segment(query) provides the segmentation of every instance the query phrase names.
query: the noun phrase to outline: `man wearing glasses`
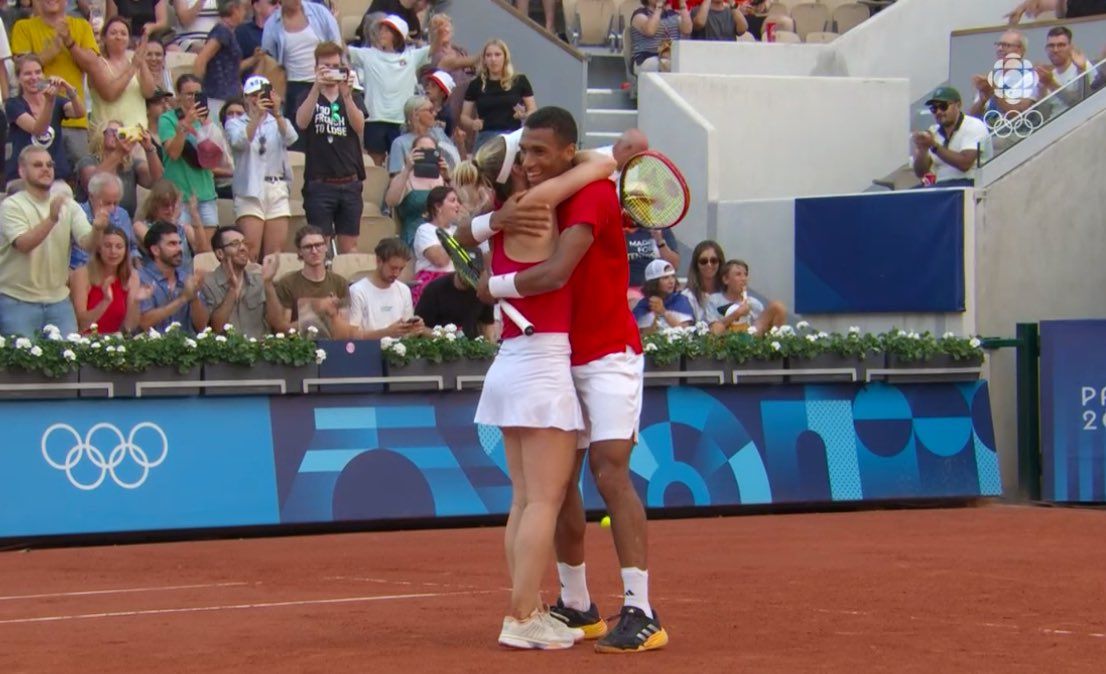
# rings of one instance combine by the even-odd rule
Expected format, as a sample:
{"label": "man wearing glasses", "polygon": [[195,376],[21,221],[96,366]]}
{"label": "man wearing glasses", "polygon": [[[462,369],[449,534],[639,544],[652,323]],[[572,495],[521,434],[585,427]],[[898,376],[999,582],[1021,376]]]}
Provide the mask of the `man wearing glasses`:
{"label": "man wearing glasses", "polygon": [[327,241],[321,229],[312,225],[306,225],[295,234],[295,243],[298,257],[303,261],[303,267],[300,271],[283,276],[274,286],[281,308],[280,316],[269,315],[270,325],[274,330],[284,332],[293,327],[302,330],[309,324],[320,330],[320,337],[348,338],[350,331],[348,322],[338,315],[339,306],[349,300],[349,285],[348,280],[326,268]]}
{"label": "man wearing glasses", "polygon": [[963,114],[961,107],[962,103],[960,93],[953,87],[938,87],[926,103],[936,122],[929,130],[915,133],[913,137],[913,170],[926,186],[949,187],[974,185],[975,165],[983,145],[984,149],[989,140],[987,127],[980,119]]}
{"label": "man wearing glasses", "polygon": [[192,307],[192,319],[198,331],[210,326],[215,332],[223,332],[226,325],[230,325],[240,334],[260,338],[270,332],[270,314],[275,322],[280,322],[282,314],[280,302],[273,282],[278,266],[278,257],[266,256],[262,270],[250,269],[251,257],[242,228],[235,225],[217,228],[212,238],[213,251],[220,264],[213,272],[205,275],[198,295],[200,301]]}
{"label": "man wearing glasses", "polygon": [[1024,58],[1029,44],[1024,34],[1017,30],[1005,31],[995,45],[996,61],[990,73],[972,76],[972,82],[977,91],[976,96],[968,112],[971,116],[986,119],[986,114],[992,111],[1005,115],[1012,113],[1022,113],[1032,107],[1040,97],[1037,85],[1037,74],[1031,63]]}

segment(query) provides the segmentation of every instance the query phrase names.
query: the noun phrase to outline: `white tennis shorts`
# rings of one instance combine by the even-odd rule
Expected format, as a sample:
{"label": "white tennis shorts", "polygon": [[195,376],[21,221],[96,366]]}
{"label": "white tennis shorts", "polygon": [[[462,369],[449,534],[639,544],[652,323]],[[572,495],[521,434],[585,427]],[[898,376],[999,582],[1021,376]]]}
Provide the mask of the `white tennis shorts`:
{"label": "white tennis shorts", "polygon": [[585,428],[579,435],[578,448],[587,448],[591,443],[607,440],[637,439],[642,407],[644,358],[629,349],[623,352],[610,354],[588,363],[570,368],[585,419]]}
{"label": "white tennis shorts", "polygon": [[475,416],[476,423],[501,427],[542,428],[556,428],[569,431],[581,431],[584,427],[584,421],[570,371],[570,348],[567,333],[538,333],[528,337],[521,336],[504,340],[486,376]]}

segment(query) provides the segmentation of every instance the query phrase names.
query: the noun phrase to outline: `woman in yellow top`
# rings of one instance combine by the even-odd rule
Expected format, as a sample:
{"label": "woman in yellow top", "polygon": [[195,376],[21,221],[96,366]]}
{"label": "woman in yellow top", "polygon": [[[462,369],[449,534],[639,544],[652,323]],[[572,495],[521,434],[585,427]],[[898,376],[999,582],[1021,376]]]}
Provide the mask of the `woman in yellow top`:
{"label": "woman in yellow top", "polygon": [[146,126],[147,121],[145,100],[154,94],[156,83],[145,59],[146,40],[142,38],[132,56],[127,53],[131,35],[126,21],[120,16],[115,16],[107,20],[102,31],[103,53],[89,73],[91,83],[92,115],[94,123],[101,125],[108,120],[119,120],[125,127]]}

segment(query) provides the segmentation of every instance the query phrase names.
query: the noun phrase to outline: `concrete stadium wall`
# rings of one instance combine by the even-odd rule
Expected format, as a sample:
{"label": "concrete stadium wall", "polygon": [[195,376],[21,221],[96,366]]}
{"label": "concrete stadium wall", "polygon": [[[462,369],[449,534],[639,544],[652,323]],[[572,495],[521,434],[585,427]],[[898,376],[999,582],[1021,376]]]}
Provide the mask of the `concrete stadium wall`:
{"label": "concrete stadium wall", "polygon": [[[1013,336],[1016,323],[1069,318],[1098,318],[1106,316],[1106,234],[1102,214],[1106,212],[1106,193],[1095,178],[1101,165],[1101,148],[1106,146],[1106,112],[1100,112],[1086,123],[1041,151],[1038,155],[988,186],[978,210],[975,247],[979,326],[981,334]],[[1005,493],[1012,494],[1016,485],[1016,454],[1015,375],[1013,350],[1004,350],[991,357],[991,392],[997,444],[1001,449]]]}

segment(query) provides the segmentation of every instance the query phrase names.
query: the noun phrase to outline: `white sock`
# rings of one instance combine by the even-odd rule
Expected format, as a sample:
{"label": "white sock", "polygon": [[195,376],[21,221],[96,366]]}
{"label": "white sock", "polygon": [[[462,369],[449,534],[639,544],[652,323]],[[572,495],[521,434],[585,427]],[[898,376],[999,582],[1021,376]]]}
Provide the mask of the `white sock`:
{"label": "white sock", "polygon": [[652,619],[653,615],[648,597],[648,571],[632,567],[621,568],[621,575],[624,586],[624,605],[639,608]]}
{"label": "white sock", "polygon": [[586,611],[590,608],[591,602],[587,587],[584,562],[575,567],[558,561],[557,569],[561,587],[561,598],[565,606],[571,608],[582,611]]}

